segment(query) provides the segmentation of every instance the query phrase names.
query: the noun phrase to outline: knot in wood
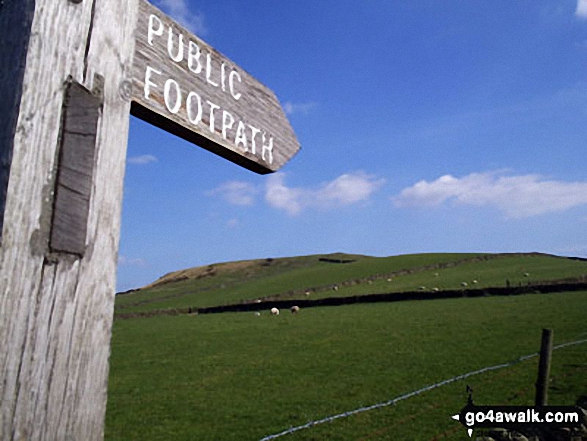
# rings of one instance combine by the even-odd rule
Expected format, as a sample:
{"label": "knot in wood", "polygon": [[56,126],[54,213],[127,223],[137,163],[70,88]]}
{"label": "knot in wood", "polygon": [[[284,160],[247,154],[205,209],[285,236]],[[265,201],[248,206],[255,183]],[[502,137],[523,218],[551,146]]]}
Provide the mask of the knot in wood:
{"label": "knot in wood", "polygon": [[123,80],[122,80],[119,86],[119,92],[120,96],[124,101],[128,102],[131,100],[132,96],[132,83],[129,79],[125,79]]}

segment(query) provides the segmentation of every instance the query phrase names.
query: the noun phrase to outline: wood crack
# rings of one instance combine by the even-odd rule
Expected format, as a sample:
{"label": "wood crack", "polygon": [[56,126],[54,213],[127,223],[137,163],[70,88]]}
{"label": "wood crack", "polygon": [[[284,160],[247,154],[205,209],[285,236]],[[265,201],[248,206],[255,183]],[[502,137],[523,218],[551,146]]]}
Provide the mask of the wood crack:
{"label": "wood crack", "polygon": [[88,33],[86,39],[84,58],[83,82],[85,84],[87,79],[88,69],[88,59],[91,41],[91,39],[94,23],[95,14],[96,0],[93,0],[92,2],[90,22],[89,24]]}

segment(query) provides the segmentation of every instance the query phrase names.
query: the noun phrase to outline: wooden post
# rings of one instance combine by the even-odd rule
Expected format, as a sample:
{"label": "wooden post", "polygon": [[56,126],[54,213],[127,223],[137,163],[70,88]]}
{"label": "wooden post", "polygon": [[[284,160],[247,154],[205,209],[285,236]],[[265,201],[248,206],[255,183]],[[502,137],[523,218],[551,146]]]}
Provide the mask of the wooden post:
{"label": "wooden post", "polygon": [[[257,173],[275,172],[299,150],[299,144],[274,94],[208,45],[189,33],[144,0],[0,0],[0,221],[0,376],[0,440],[100,440],[103,436],[123,183],[131,101],[135,114]],[[170,42],[165,35],[177,38],[178,53],[170,51]]]}
{"label": "wooden post", "polygon": [[548,392],[550,373],[550,369],[553,341],[553,331],[550,329],[543,329],[542,334],[538,376],[536,384],[536,391],[535,406],[543,406],[547,405],[548,397]]}
{"label": "wooden post", "polygon": [[0,128],[0,217],[3,221],[0,250],[0,440],[102,440],[105,411],[123,182],[129,121],[134,43],[138,6],[137,0],[20,0],[0,3],[0,106],[2,113]]}

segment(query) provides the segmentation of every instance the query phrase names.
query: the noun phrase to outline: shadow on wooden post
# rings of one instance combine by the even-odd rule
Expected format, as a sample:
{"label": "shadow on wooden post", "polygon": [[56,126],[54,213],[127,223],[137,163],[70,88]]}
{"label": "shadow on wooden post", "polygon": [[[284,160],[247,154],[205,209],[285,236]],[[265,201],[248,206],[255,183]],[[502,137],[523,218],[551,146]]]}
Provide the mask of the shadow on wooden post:
{"label": "shadow on wooden post", "polygon": [[539,364],[538,376],[536,384],[536,391],[535,406],[543,406],[547,405],[548,397],[548,392],[550,372],[551,359],[553,344],[553,331],[550,329],[543,329],[542,335]]}

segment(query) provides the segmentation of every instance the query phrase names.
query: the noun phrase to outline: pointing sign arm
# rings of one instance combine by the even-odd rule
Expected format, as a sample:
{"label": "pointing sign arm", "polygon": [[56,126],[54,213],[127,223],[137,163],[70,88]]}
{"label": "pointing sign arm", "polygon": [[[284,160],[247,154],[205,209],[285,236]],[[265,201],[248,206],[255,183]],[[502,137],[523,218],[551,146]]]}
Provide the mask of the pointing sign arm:
{"label": "pointing sign arm", "polygon": [[255,172],[263,174],[276,171],[297,153],[300,147],[280,104],[273,92],[217,51],[172,20],[145,0],[141,0],[133,70],[133,99],[131,113],[144,120]]}

